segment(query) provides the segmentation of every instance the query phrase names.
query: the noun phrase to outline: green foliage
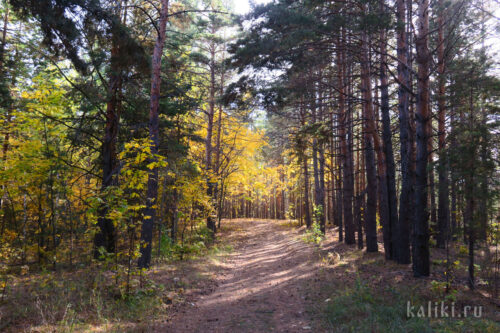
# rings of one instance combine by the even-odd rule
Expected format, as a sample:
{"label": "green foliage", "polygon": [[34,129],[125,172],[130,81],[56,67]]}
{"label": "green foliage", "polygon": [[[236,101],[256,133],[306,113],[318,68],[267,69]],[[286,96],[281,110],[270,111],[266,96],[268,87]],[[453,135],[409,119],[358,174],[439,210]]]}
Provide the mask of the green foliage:
{"label": "green foliage", "polygon": [[311,227],[310,229],[306,230],[306,232],[303,238],[304,241],[308,243],[320,244],[324,237],[323,233],[321,231],[319,223],[315,222],[314,222]]}
{"label": "green foliage", "polygon": [[440,281],[432,280],[431,283],[431,290],[434,294],[439,295],[444,295],[446,289],[446,285],[447,285],[446,281]]}
{"label": "green foliage", "polygon": [[172,258],[174,253],[175,252],[176,252],[175,246],[172,239],[167,235],[166,235],[164,230],[163,229],[162,233],[159,246],[160,252],[160,257],[163,258]]}
{"label": "green foliage", "polygon": [[468,249],[466,245],[458,245],[458,254],[462,256],[467,256],[468,254]]}
{"label": "green foliage", "polygon": [[315,223],[319,225],[322,215],[323,217],[324,211],[323,206],[321,205],[315,205],[314,203],[313,208],[313,219]]}
{"label": "green foliage", "polygon": [[[137,41],[123,25],[120,18],[120,13],[116,9],[112,10],[104,7],[101,1],[96,0],[9,0],[10,5],[19,16],[26,20],[35,19],[39,22],[45,46],[57,56],[62,53],[72,62],[76,69],[82,72],[86,72],[90,64],[95,64],[99,62],[101,56],[99,50],[91,50],[101,42],[101,47],[110,46],[106,45],[111,39],[121,50],[120,57],[115,59],[123,67],[135,65],[143,69],[147,68],[147,59],[145,55],[143,46]],[[95,57],[90,61],[80,55],[84,49],[87,56]],[[82,20],[86,24],[81,24]]]}
{"label": "green foliage", "polygon": [[212,231],[205,226],[205,222],[197,226],[196,231],[184,239],[182,243],[174,243],[171,238],[163,233],[162,236],[160,245],[160,255],[162,259],[167,260],[177,260],[175,259],[183,260],[191,256],[197,256],[206,252],[213,238],[212,235]]}

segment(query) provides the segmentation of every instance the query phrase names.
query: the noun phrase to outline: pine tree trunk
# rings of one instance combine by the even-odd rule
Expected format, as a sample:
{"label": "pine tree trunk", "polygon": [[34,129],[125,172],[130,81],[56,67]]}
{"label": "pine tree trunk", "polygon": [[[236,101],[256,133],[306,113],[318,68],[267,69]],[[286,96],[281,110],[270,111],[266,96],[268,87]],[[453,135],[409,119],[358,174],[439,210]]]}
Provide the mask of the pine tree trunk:
{"label": "pine tree trunk", "polygon": [[[383,147],[385,162],[385,180],[387,191],[387,196],[388,222],[383,224],[389,229],[384,235],[388,238],[383,244],[390,243],[390,245],[385,245],[386,259],[396,259],[396,252],[399,247],[398,243],[399,239],[397,201],[396,183],[394,154],[393,151],[390,113],[387,68],[387,30],[382,30],[380,34],[380,78],[381,100],[382,127]],[[385,0],[381,1],[382,10],[385,11]],[[380,179],[381,184],[384,181]]]}
{"label": "pine tree trunk", "polygon": [[466,206],[464,216],[464,228],[467,227],[468,241],[469,248],[468,249],[468,257],[469,261],[468,266],[468,285],[471,290],[475,289],[475,279],[474,275],[475,271],[474,260],[474,246],[476,229],[474,223],[474,211],[475,207],[474,192],[474,173],[473,168],[472,161],[470,161],[471,166],[469,170],[467,170],[467,174],[465,182],[465,188]]}
{"label": "pine tree trunk", "polygon": [[418,71],[417,79],[418,87],[416,120],[417,118],[416,139],[417,146],[416,167],[415,202],[414,242],[413,258],[414,266],[413,265],[415,277],[429,276],[430,272],[429,243],[429,231],[428,192],[427,165],[428,167],[428,142],[429,138],[428,127],[428,122],[430,121],[429,98],[429,79],[430,57],[428,47],[429,21],[429,4],[428,0],[418,0],[418,35],[416,40],[416,44]]}
{"label": "pine tree trunk", "polygon": [[153,52],[152,63],[151,90],[149,120],[149,133],[151,156],[149,159],[149,164],[153,163],[153,167],[149,170],[146,195],[146,206],[144,212],[144,218],[141,230],[141,236],[140,257],[138,263],[139,268],[149,268],[151,261],[153,227],[155,223],[156,213],[156,204],[158,193],[158,181],[159,171],[157,155],[159,151],[160,136],[159,129],[159,109],[161,78],[161,67],[163,51],[166,37],[166,27],[168,19],[169,0],[161,0],[161,9],[158,26],[159,31]]}
{"label": "pine tree trunk", "polygon": [[[207,193],[212,201],[215,194],[215,185],[212,180],[213,165],[212,164],[212,156],[213,150],[212,143],[213,129],[215,110],[215,89],[216,91],[215,82],[215,48],[212,42],[210,53],[211,51],[210,66],[210,77],[209,100],[209,108],[207,114],[207,132],[205,140],[205,166],[207,174]],[[207,218],[207,228],[214,233],[216,232],[216,224],[214,219],[211,214]]]}
{"label": "pine tree trunk", "polygon": [[320,219],[320,215],[317,210],[320,204],[321,191],[320,187],[319,172],[318,157],[317,140],[315,139],[314,138],[312,146],[313,156],[312,154],[313,162],[313,169],[314,191],[314,211],[315,219],[318,223]]}
{"label": "pine tree trunk", "polygon": [[448,171],[448,166],[446,152],[446,129],[445,125],[446,121],[445,88],[445,66],[444,43],[444,0],[439,0],[438,29],[438,81],[438,142],[439,150],[438,187],[438,210],[437,247],[444,248],[449,232],[449,194]]}
{"label": "pine tree trunk", "polygon": [[398,106],[400,122],[401,172],[401,176],[402,180],[400,196],[399,221],[398,229],[399,233],[399,238],[397,251],[394,251],[395,259],[401,264],[406,264],[410,263],[410,229],[413,219],[411,215],[410,200],[412,188],[411,159],[410,125],[409,108],[409,93],[410,85],[408,63],[407,56],[408,50],[406,28],[406,0],[397,0],[396,4],[397,10],[397,55],[398,61],[397,68],[399,85],[398,90]]}
{"label": "pine tree trunk", "polygon": [[[315,201],[315,215],[317,223],[319,223],[321,232],[324,234],[326,221],[325,214],[325,195],[324,172],[325,168],[324,145],[318,142],[318,139],[314,138],[313,141],[313,165],[314,169]],[[315,101],[312,109],[313,113],[313,122],[322,121],[322,108],[320,105],[319,111],[319,115],[316,114],[316,103]],[[313,98],[316,98],[315,93]]]}
{"label": "pine tree trunk", "polygon": [[329,147],[330,161],[329,166],[330,170],[330,204],[329,213],[328,217],[331,224],[339,226],[336,218],[337,213],[336,210],[336,199],[335,176],[335,147],[333,131],[334,124],[333,119],[333,112],[330,112],[329,119],[329,124],[331,127],[332,135],[330,138]]}
{"label": "pine tree trunk", "polygon": [[[102,168],[103,172],[102,177],[101,191],[104,193],[110,186],[117,185],[117,180],[116,173],[118,168],[117,141],[120,121],[121,101],[119,97],[119,91],[121,87],[122,76],[121,71],[117,63],[119,60],[120,50],[113,37],[113,44],[111,50],[111,60],[108,84],[108,99],[106,107],[106,114],[105,133],[101,148]],[[108,212],[106,201],[106,197],[103,197],[104,202],[99,210],[99,215],[97,223],[98,230],[94,238],[94,258],[99,259],[101,247],[109,253],[115,252],[115,244],[116,242],[113,221],[107,217]],[[119,5],[117,12],[121,11]]]}
{"label": "pine tree trunk", "polygon": [[[219,105],[219,109],[217,123],[216,151],[216,157],[214,169],[214,172],[217,177],[217,181],[221,183],[217,185],[215,193],[215,199],[217,203],[216,210],[217,219],[218,223],[218,228],[220,228],[220,224],[222,216],[223,194],[223,177],[221,167],[221,144],[223,124],[222,118],[223,114],[223,109],[222,105]],[[222,97],[224,88],[224,71],[222,71],[221,76],[221,80],[220,93]]]}
{"label": "pine tree trunk", "polygon": [[[336,222],[339,228],[339,242],[342,242],[344,238],[343,207],[343,192],[341,176],[342,172],[342,158],[341,154],[340,145],[338,141],[336,141],[336,145],[335,149],[336,155],[336,166],[338,175],[336,178]],[[337,121],[337,125],[341,122]],[[338,129],[336,133],[339,133]]]}
{"label": "pine tree trunk", "polygon": [[[363,132],[367,186],[367,208],[364,214],[366,242],[367,252],[378,252],[376,220],[377,200],[377,186],[374,148],[375,126],[373,107],[372,91],[370,73],[368,38],[366,32],[362,32],[362,56],[361,71],[363,107],[364,124]],[[384,215],[388,213],[387,207],[384,207]],[[382,173],[385,175],[385,169]],[[384,201],[385,206],[388,203]]]}
{"label": "pine tree trunk", "polygon": [[[365,189],[364,182],[365,178],[364,169],[365,169],[364,162],[364,157],[361,155],[364,150],[364,145],[361,133],[357,141],[356,164],[355,191],[356,189],[355,202],[355,218],[357,222],[357,237],[358,249],[363,249],[364,245],[363,234],[364,211],[365,203]],[[362,128],[360,132],[363,132]]]}
{"label": "pine tree trunk", "polygon": [[306,226],[308,228],[310,228],[312,224],[311,216],[310,212],[309,193],[309,179],[308,164],[308,160],[304,153],[304,156],[302,157],[304,181],[304,211]]}
{"label": "pine tree trunk", "polygon": [[348,244],[355,244],[355,229],[353,219],[353,213],[352,200],[353,196],[352,169],[353,171],[352,162],[351,151],[348,140],[346,129],[350,132],[350,127],[348,113],[345,104],[345,67],[344,58],[345,51],[344,49],[343,36],[339,39],[337,55],[338,81],[338,85],[339,99],[338,97],[340,119],[339,124],[339,131],[341,154],[343,170],[343,220],[345,228],[345,242]]}

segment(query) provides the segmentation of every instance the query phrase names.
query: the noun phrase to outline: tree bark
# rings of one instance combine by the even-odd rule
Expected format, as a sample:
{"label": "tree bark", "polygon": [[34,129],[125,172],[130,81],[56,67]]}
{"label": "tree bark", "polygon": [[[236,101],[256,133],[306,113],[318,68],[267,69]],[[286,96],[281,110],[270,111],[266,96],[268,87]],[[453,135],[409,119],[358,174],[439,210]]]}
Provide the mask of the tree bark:
{"label": "tree bark", "polygon": [[446,113],[445,96],[445,66],[444,43],[444,0],[439,0],[438,29],[438,90],[438,143],[439,147],[438,190],[438,221],[437,247],[444,248],[449,235],[449,194],[448,171],[448,166],[446,152],[446,136],[445,117]]}
{"label": "tree bark", "polygon": [[418,70],[417,81],[418,85],[416,118],[417,122],[416,137],[417,147],[415,197],[415,212],[414,233],[413,268],[415,277],[429,276],[430,272],[429,243],[429,232],[428,191],[427,187],[428,183],[427,175],[428,157],[428,142],[429,138],[428,127],[428,123],[430,119],[429,100],[429,79],[430,57],[428,47],[429,21],[429,4],[428,0],[418,0],[418,33],[416,41],[416,45]]}
{"label": "tree bark", "polygon": [[[205,141],[205,164],[207,175],[207,193],[212,200],[215,193],[214,184],[211,178],[212,178],[213,167],[212,164],[212,144],[213,128],[215,109],[215,89],[216,91],[215,82],[215,47],[212,42],[210,53],[211,53],[210,68],[210,78],[209,101],[209,109],[207,113],[207,133]],[[214,233],[216,232],[216,224],[211,214],[207,218],[207,228]]]}
{"label": "tree bark", "polygon": [[471,290],[475,289],[475,279],[474,275],[475,271],[474,260],[474,250],[476,229],[474,223],[474,212],[475,208],[474,191],[474,169],[473,160],[476,156],[470,156],[471,158],[469,164],[470,166],[466,172],[465,186],[465,190],[466,204],[464,215],[464,230],[467,226],[468,242],[468,257],[469,261],[468,266],[468,285]]}
{"label": "tree bark", "polygon": [[[388,216],[389,221],[385,224],[387,227],[387,234],[383,234],[389,239],[383,243],[391,243],[385,246],[386,258],[391,259],[396,259],[396,252],[399,247],[399,240],[397,201],[395,166],[394,155],[392,143],[392,137],[390,113],[387,67],[387,32],[384,28],[380,34],[380,79],[381,101],[382,128],[383,148],[385,160],[385,182],[380,178],[380,183],[386,183],[387,193],[387,207],[389,211]],[[381,3],[383,12],[385,12],[385,0],[382,0]]]}
{"label": "tree bark", "polygon": [[[324,145],[321,141],[322,139],[313,138],[313,159],[315,194],[315,212],[316,222],[319,223],[320,229],[323,234],[325,233],[325,226],[326,222],[325,211],[325,193],[324,172],[325,168]],[[319,116],[317,113],[316,102],[314,101],[312,110],[313,112],[313,121],[315,124],[322,121],[322,106],[319,107]],[[316,93],[313,93],[312,99],[316,100]]]}
{"label": "tree bark", "polygon": [[363,235],[364,207],[366,206],[365,199],[365,177],[364,173],[365,168],[364,157],[360,155],[364,152],[364,141],[362,140],[362,136],[363,128],[360,131],[360,137],[357,141],[356,164],[355,191],[356,191],[355,200],[354,216],[357,222],[357,237],[358,249],[363,249],[364,245]]}
{"label": "tree bark", "polygon": [[409,108],[409,84],[410,86],[408,63],[407,55],[408,51],[406,27],[406,0],[397,0],[396,4],[397,14],[397,55],[398,61],[397,68],[399,85],[398,90],[398,107],[400,122],[400,135],[401,175],[402,181],[399,204],[399,223],[398,227],[399,235],[398,246],[394,252],[396,261],[401,264],[406,264],[410,263],[410,247],[409,242],[410,232],[410,228],[413,218],[411,215],[410,200],[412,188],[411,157],[410,125]]}
{"label": "tree bark", "polygon": [[159,129],[159,108],[161,81],[161,65],[166,36],[166,27],[168,20],[169,0],[161,0],[161,4],[160,15],[158,25],[158,34],[153,52],[152,63],[151,90],[149,120],[149,133],[151,156],[148,162],[153,165],[148,174],[146,201],[146,207],[144,211],[144,219],[142,224],[141,235],[140,257],[138,263],[139,268],[150,268],[152,246],[153,228],[156,216],[156,204],[158,193],[158,185],[159,169],[157,156],[159,151],[160,136]]}
{"label": "tree bark", "polygon": [[[217,125],[216,152],[215,171],[219,184],[216,189],[215,198],[217,202],[217,210],[216,208],[217,216],[218,226],[219,230],[222,216],[221,210],[222,210],[224,190],[223,188],[224,184],[223,174],[222,174],[220,158],[221,156],[221,144],[223,124],[222,120],[223,112],[223,108],[221,103],[219,106]],[[224,71],[222,71],[221,76],[221,81],[220,92],[221,96],[223,95],[224,85]],[[218,187],[220,184],[220,188]]]}
{"label": "tree bark", "polygon": [[[341,176],[342,172],[342,158],[340,149],[340,145],[338,141],[336,141],[335,144],[336,159],[337,176],[335,180],[336,186],[336,213],[335,215],[336,219],[336,223],[339,228],[339,242],[342,242],[344,238],[343,217],[343,192]],[[337,126],[340,122],[337,120]],[[337,119],[340,118],[337,115]],[[336,133],[339,133],[338,129]]]}
{"label": "tree bark", "polygon": [[[302,158],[303,169],[304,183],[304,211],[306,226],[309,229],[312,225],[311,214],[310,214],[309,191],[310,193],[309,184],[308,159],[307,158],[306,147],[306,143],[301,141],[299,144],[302,150],[302,154],[301,158]],[[302,126],[306,125],[305,124],[305,116],[301,107],[301,118]]]}
{"label": "tree bark", "polygon": [[[119,163],[117,153],[117,144],[121,112],[121,101],[119,96],[122,83],[122,70],[118,64],[120,53],[121,52],[117,42],[117,37],[113,36],[112,41],[110,67],[108,86],[108,100],[106,106],[106,118],[104,136],[101,149],[102,167],[102,177],[101,192],[105,194],[103,200],[104,202],[100,208],[97,224],[98,229],[94,239],[94,258],[98,260],[102,248],[109,253],[114,253],[116,240],[114,224],[112,220],[107,217],[108,211],[106,194],[105,193],[108,188],[118,184],[118,180],[116,174],[119,167]],[[121,1],[116,11],[118,16],[121,16]]]}
{"label": "tree bark", "polygon": [[339,131],[341,155],[343,168],[343,220],[345,228],[345,242],[348,244],[355,244],[355,229],[353,219],[353,209],[352,205],[353,191],[352,172],[353,168],[352,165],[351,148],[350,150],[346,129],[350,128],[348,113],[345,104],[345,65],[344,61],[345,49],[344,51],[345,43],[343,42],[344,36],[339,38],[337,49],[338,88],[339,97],[338,97],[340,121],[339,122]]}
{"label": "tree bark", "polygon": [[[366,242],[367,252],[378,252],[376,219],[377,201],[377,187],[374,148],[374,137],[378,138],[375,127],[373,108],[372,88],[371,83],[369,57],[368,37],[366,32],[362,32],[362,52],[361,71],[363,107],[363,131],[365,162],[367,185],[367,208],[364,214]],[[385,199],[383,211],[387,215],[388,211],[386,205],[387,203]],[[381,170],[382,172],[378,175],[385,175],[385,170]]]}

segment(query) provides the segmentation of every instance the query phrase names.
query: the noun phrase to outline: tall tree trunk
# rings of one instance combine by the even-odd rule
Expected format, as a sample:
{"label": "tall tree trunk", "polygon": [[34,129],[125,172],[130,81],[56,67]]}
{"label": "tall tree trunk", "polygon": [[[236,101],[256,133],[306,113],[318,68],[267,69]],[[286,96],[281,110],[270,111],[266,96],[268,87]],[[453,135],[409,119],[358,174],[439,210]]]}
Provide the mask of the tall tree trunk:
{"label": "tall tree trunk", "polygon": [[[320,193],[319,203],[321,207],[320,224],[320,230],[324,235],[326,231],[326,213],[327,208],[326,201],[325,178],[325,162],[326,164],[325,155],[325,150],[326,138],[320,138],[318,147],[319,159],[319,177]],[[320,69],[319,78],[318,90],[319,102],[319,121],[322,122],[324,121],[323,94],[322,87],[321,88],[322,73]]]}
{"label": "tall tree trunk", "polygon": [[[431,139],[432,135],[432,127],[430,126],[428,127],[429,139],[429,143],[427,151],[429,152],[428,165],[428,197],[429,207],[430,221],[430,225],[433,230],[438,230],[437,217],[437,211],[436,198],[435,187],[436,189],[435,182],[435,166],[433,160],[433,144]],[[431,123],[431,121],[428,122]]]}
{"label": "tall tree trunk", "polygon": [[319,211],[321,192],[319,176],[318,153],[318,147],[317,139],[313,139],[312,149],[313,155],[312,153],[313,163],[313,169],[314,191],[314,213],[315,220],[318,224],[321,219],[321,214]]}
{"label": "tall tree trunk", "polygon": [[309,178],[308,165],[308,161],[307,157],[304,152],[304,156],[302,158],[303,167],[304,183],[304,212],[306,224],[306,227],[309,228],[311,227],[312,223],[310,211],[309,194]]}
{"label": "tall tree trunk", "polygon": [[[12,119],[12,109],[13,107],[10,95],[10,91],[6,81],[5,68],[5,51],[7,39],[7,33],[9,18],[9,7],[7,4],[5,11],[3,26],[2,37],[0,48],[0,106],[6,110],[6,113],[3,126],[4,126],[2,149],[2,155],[3,167],[5,168],[10,139],[10,131],[9,127]],[[2,181],[1,189],[2,191],[0,199],[0,211],[2,215],[2,224],[0,228],[0,238],[3,238],[4,233],[7,221],[6,206],[7,194],[5,190],[6,184]]]}
{"label": "tall tree trunk", "polygon": [[[477,218],[479,223],[478,228],[477,236],[476,237],[477,241],[486,242],[488,233],[488,197],[489,193],[488,188],[488,176],[484,173],[479,176],[480,194],[478,198],[478,214]],[[482,140],[479,157],[482,165],[486,165],[488,162],[488,148],[486,142],[489,139]],[[482,120],[482,126],[487,127],[487,118],[485,114]]]}
{"label": "tall tree trunk", "polygon": [[[121,111],[121,105],[120,92],[122,84],[122,70],[118,64],[121,51],[118,45],[117,36],[113,36],[112,40],[111,55],[111,60],[108,84],[108,100],[106,106],[106,120],[103,140],[101,149],[102,167],[102,177],[101,192],[105,194],[106,190],[110,187],[118,184],[117,176],[116,174],[119,168],[119,163],[117,153],[117,145]],[[115,247],[116,239],[113,221],[107,217],[108,211],[107,202],[107,198],[103,197],[104,202],[100,208],[97,224],[98,229],[94,239],[94,258],[98,259],[102,248],[109,253],[115,252]],[[122,10],[120,1],[116,10],[117,16],[121,18]]]}
{"label": "tall tree trunk", "polygon": [[10,11],[10,7],[6,4],[5,9],[2,34],[1,40],[0,51],[0,72],[3,76],[5,68],[4,69],[5,59],[5,52],[7,37],[7,32],[9,20]]}
{"label": "tall tree trunk", "polygon": [[397,55],[398,61],[397,68],[399,85],[398,90],[398,106],[400,122],[401,171],[402,182],[400,195],[399,222],[398,228],[399,236],[397,251],[394,251],[395,259],[401,264],[406,264],[410,263],[410,228],[413,219],[410,207],[411,203],[410,200],[412,188],[411,157],[410,125],[409,108],[409,93],[410,85],[408,63],[407,55],[408,51],[406,27],[406,0],[397,0],[396,4],[397,12]]}
{"label": "tall tree trunk", "polygon": [[159,109],[161,78],[161,65],[166,36],[166,27],[168,19],[169,0],[161,0],[161,4],[160,15],[158,25],[158,34],[153,52],[152,63],[151,90],[149,120],[149,133],[151,156],[148,162],[154,164],[148,174],[146,201],[146,206],[144,212],[144,218],[141,231],[141,242],[140,251],[141,255],[138,262],[140,268],[150,268],[152,246],[153,228],[156,216],[156,204],[158,193],[159,169],[157,156],[159,151],[160,136],[159,129]]}
{"label": "tall tree trunk", "polygon": [[429,243],[429,217],[427,197],[428,195],[427,190],[428,181],[427,176],[428,172],[427,168],[428,164],[428,142],[429,138],[428,127],[428,122],[430,121],[429,98],[429,79],[430,57],[428,47],[429,21],[429,4],[428,0],[418,0],[418,35],[416,40],[416,44],[418,71],[417,80],[418,84],[416,117],[417,121],[416,137],[417,147],[415,197],[415,214],[414,231],[413,235],[414,239],[413,262],[414,275],[417,277],[424,276],[429,276],[430,272]]}
{"label": "tall tree trunk", "polygon": [[475,270],[474,261],[474,252],[476,228],[475,229],[474,218],[475,203],[474,194],[474,167],[473,163],[475,156],[470,156],[469,167],[466,172],[465,187],[465,191],[464,195],[466,199],[466,205],[464,215],[464,229],[467,228],[468,240],[468,258],[469,256],[468,271],[469,274],[468,279],[468,285],[471,290],[475,289],[475,281],[474,274]]}
{"label": "tall tree trunk", "polygon": [[[120,78],[120,74],[116,73],[117,68],[112,63],[109,84],[109,100],[107,104],[106,115],[105,135],[102,145],[102,159],[103,169],[101,190],[104,194],[109,187],[117,184],[117,178],[115,174],[118,167],[117,148],[116,150],[120,114],[118,105],[119,103],[117,96]],[[99,210],[99,216],[97,224],[98,230],[94,239],[94,257],[98,258],[100,254],[100,249],[103,248],[109,253],[115,252],[115,233],[113,221],[107,217],[108,210],[105,196],[104,198],[105,202]]]}
{"label": "tall tree trunk", "polygon": [[[386,224],[388,229],[387,236],[391,245],[389,249],[385,246],[386,254],[386,258],[391,259],[396,259],[396,252],[399,247],[398,241],[399,241],[398,219],[395,165],[392,141],[391,121],[390,114],[387,67],[387,31],[383,28],[380,34],[380,79],[381,101],[382,128],[383,146],[385,161],[385,181],[387,185],[387,204],[389,212],[388,215],[389,220]],[[386,12],[385,4],[385,0],[381,0],[382,12]],[[387,253],[388,249],[391,252]]]}
{"label": "tall tree trunk", "polygon": [[[367,185],[367,208],[364,214],[366,242],[367,252],[378,252],[376,220],[377,200],[377,187],[374,148],[374,138],[377,137],[374,118],[371,80],[370,73],[369,54],[368,37],[366,32],[362,32],[362,52],[361,71],[363,107],[364,124],[363,131],[366,173]],[[386,205],[383,210],[387,216],[388,211]],[[381,173],[385,176],[385,170]],[[384,205],[388,204],[385,199]],[[383,216],[387,219],[389,217]]]}
{"label": "tall tree trunk", "polygon": [[329,166],[330,170],[330,195],[331,197],[329,213],[329,220],[332,225],[337,225],[338,227],[338,222],[336,216],[337,216],[336,199],[335,164],[335,152],[336,154],[335,145],[333,130],[334,125],[333,118],[333,112],[330,112],[329,117],[329,123],[331,127],[332,135],[330,138],[329,147],[330,160]]}
{"label": "tall tree trunk", "polygon": [[321,207],[320,224],[321,233],[325,234],[326,230],[326,214],[325,212],[326,208],[326,204],[325,181],[325,163],[324,144],[321,144],[319,148],[319,169],[320,191],[320,198],[319,203]]}
{"label": "tall tree trunk", "polygon": [[[357,147],[356,158],[357,162],[355,182],[356,195],[355,200],[355,218],[357,222],[357,235],[358,249],[363,249],[364,245],[363,234],[364,210],[365,205],[365,188],[364,183],[365,177],[364,173],[365,168],[364,157],[360,155],[364,152],[364,142],[362,139],[362,135],[363,129],[361,129],[357,142]],[[360,114],[360,119],[362,117]]]}
{"label": "tall tree trunk", "polygon": [[[210,52],[211,56],[210,63],[210,78],[209,101],[209,109],[207,113],[207,134],[205,140],[205,164],[207,175],[207,193],[212,200],[215,193],[215,185],[212,180],[212,174],[213,170],[212,159],[213,148],[212,145],[213,127],[215,111],[215,89],[216,91],[215,82],[215,46],[212,42]],[[211,214],[207,218],[207,228],[211,230],[214,234],[216,231],[216,224],[214,219]]]}
{"label": "tall tree trunk", "polygon": [[[217,202],[217,208],[216,210],[218,223],[218,227],[220,228],[221,214],[222,205],[223,201],[223,178],[221,166],[221,138],[223,126],[222,118],[223,114],[223,108],[221,103],[219,106],[217,125],[216,150],[215,173],[220,184],[216,187],[215,199]],[[223,95],[224,85],[224,71],[222,71],[221,76],[221,81],[220,92],[221,96]]]}
{"label": "tall tree trunk", "polygon": [[[339,228],[339,242],[342,242],[344,238],[344,234],[343,211],[343,192],[341,176],[342,172],[342,156],[338,139],[335,143],[336,147],[335,148],[336,156],[335,161],[336,159],[337,176],[335,181],[336,183],[336,222]],[[339,120],[339,116],[337,116],[337,137],[339,132],[338,128]]]}
{"label": "tall tree trunk", "polygon": [[350,132],[348,112],[345,103],[345,88],[346,84],[345,77],[345,65],[344,61],[345,49],[344,36],[339,38],[337,54],[338,82],[339,97],[338,98],[340,119],[339,124],[339,131],[341,155],[343,168],[343,220],[345,228],[345,242],[348,244],[355,244],[355,229],[353,219],[353,209],[352,205],[353,191],[352,172],[353,168],[352,163],[351,151],[347,134],[346,129]]}
{"label": "tall tree trunk", "polygon": [[218,229],[220,229],[221,225],[222,216],[224,208],[224,204],[225,188],[223,179],[221,178],[218,199],[218,206],[217,210],[218,214],[217,216],[218,222]]}
{"label": "tall tree trunk", "polygon": [[[324,172],[325,168],[324,145],[321,141],[319,142],[317,138],[313,138],[313,160],[314,174],[315,196],[315,215],[317,223],[319,223],[321,232],[324,234],[326,221],[325,214],[325,193]],[[316,93],[314,92],[312,97],[314,100],[312,111],[313,111],[313,123],[322,122],[322,106],[319,107],[319,114],[315,113],[317,112]]]}
{"label": "tall tree trunk", "polygon": [[449,194],[448,171],[448,166],[446,152],[446,136],[445,117],[446,113],[445,96],[445,66],[444,43],[444,0],[439,0],[438,29],[438,90],[438,143],[439,147],[438,190],[438,223],[437,246],[444,249],[449,232]]}

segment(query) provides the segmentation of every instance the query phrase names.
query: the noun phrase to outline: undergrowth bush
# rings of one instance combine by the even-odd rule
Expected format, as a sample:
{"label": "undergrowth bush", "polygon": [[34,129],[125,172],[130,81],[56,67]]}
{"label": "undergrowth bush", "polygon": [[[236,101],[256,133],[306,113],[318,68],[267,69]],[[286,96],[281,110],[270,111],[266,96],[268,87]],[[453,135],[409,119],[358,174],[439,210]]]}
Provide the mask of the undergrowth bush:
{"label": "undergrowth bush", "polygon": [[319,223],[315,222],[314,222],[311,227],[310,229],[306,230],[306,232],[303,238],[305,242],[309,243],[320,244],[321,242],[324,238],[324,236],[321,231]]}

